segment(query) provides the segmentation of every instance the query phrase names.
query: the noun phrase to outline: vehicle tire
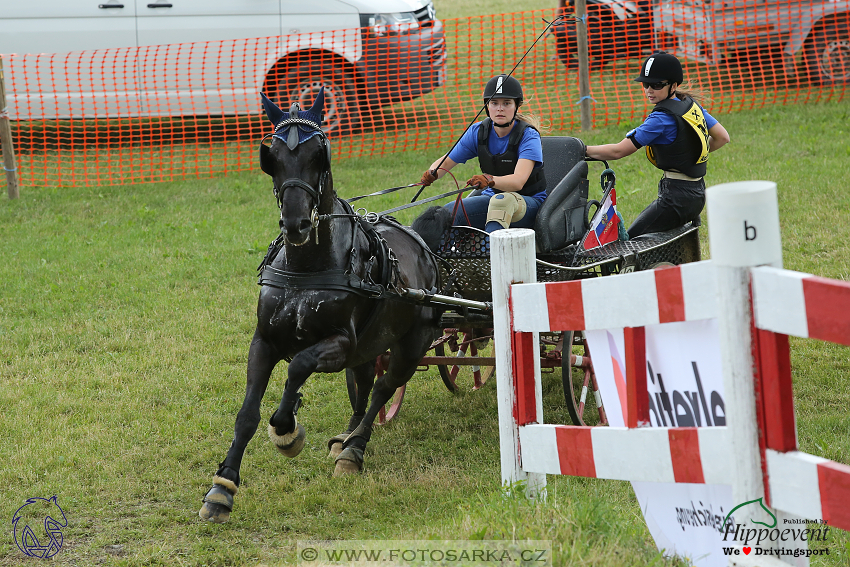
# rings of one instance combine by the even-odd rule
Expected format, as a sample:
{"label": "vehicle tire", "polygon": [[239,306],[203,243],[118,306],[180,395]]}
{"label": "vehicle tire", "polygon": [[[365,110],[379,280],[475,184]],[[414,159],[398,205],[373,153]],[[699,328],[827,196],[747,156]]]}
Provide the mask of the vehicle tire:
{"label": "vehicle tire", "polygon": [[822,85],[829,85],[842,84],[850,82],[850,33],[848,29],[850,25],[846,17],[828,22],[814,31],[807,42],[805,50],[805,61],[810,79]]}
{"label": "vehicle tire", "polygon": [[[592,70],[601,68],[611,61],[641,56],[644,48],[649,46],[652,35],[652,22],[648,4],[641,7],[636,15],[630,17],[625,21],[620,20],[613,11],[602,2],[593,2],[586,5],[586,18],[589,66]],[[577,68],[578,64],[576,24],[572,22],[557,27],[555,32],[556,44],[556,53],[567,68]]]}
{"label": "vehicle tire", "polygon": [[277,103],[281,110],[288,111],[291,104],[296,101],[305,110],[311,107],[322,86],[324,86],[325,101],[324,106],[323,130],[329,134],[350,134],[359,122],[359,109],[355,95],[354,79],[339,63],[323,59],[317,59],[312,61],[304,61],[284,69],[282,75],[277,76],[276,85]]}

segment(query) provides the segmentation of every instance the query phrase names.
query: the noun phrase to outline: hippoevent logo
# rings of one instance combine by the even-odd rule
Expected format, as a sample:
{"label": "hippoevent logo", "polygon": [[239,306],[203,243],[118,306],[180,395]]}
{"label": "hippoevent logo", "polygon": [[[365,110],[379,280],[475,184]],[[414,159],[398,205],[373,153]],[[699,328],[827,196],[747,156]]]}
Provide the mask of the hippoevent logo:
{"label": "hippoevent logo", "polygon": [[[28,499],[12,516],[13,536],[17,547],[27,556],[44,559],[52,557],[61,549],[63,542],[62,528],[67,527],[67,520],[63,511],[57,501],[57,495],[48,499],[36,497]],[[37,528],[43,525],[43,531]],[[38,533],[32,527],[36,526]]]}
{"label": "hippoevent logo", "polygon": [[[744,545],[741,549],[733,547],[723,547],[724,555],[750,555],[807,557],[814,555],[829,555],[829,549],[802,549],[802,542],[827,542],[829,528],[824,520],[784,519],[782,526],[778,526],[777,516],[763,503],[762,497],[736,505],[729,513],[724,521],[725,529],[723,541],[730,541]],[[758,504],[771,518],[771,523],[751,520],[752,524],[764,526],[763,528],[754,528],[728,521],[732,514],[743,506]],[[809,523],[820,526],[816,528],[808,527]],[[800,527],[786,527],[789,523]]]}

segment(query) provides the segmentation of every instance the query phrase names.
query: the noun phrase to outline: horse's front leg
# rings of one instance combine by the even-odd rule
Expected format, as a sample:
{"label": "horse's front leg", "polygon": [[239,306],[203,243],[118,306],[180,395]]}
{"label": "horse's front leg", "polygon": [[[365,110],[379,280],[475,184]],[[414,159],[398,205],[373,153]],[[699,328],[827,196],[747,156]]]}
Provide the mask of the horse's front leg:
{"label": "horse's front leg", "polygon": [[351,345],[349,338],[342,333],[325,339],[295,356],[288,365],[288,376],[280,404],[269,420],[268,432],[270,438],[279,451],[288,457],[295,457],[302,451],[306,438],[306,432],[303,426],[297,422],[296,415],[302,395],[299,390],[313,372],[338,372],[344,368],[347,354]]}
{"label": "horse's front leg", "polygon": [[226,457],[213,478],[213,486],[204,497],[204,504],[198,514],[204,520],[220,523],[228,521],[233,505],[233,498],[237,493],[240,482],[239,471],[247,444],[256,432],[260,419],[260,405],[274,367],[280,359],[273,347],[255,333],[249,352],[245,398],[236,418],[234,437]]}

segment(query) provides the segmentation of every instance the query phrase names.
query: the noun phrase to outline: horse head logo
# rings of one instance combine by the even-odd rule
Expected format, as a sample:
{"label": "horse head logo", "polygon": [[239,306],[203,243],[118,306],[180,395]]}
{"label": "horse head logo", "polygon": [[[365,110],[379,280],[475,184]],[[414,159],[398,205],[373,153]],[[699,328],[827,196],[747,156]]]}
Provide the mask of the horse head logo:
{"label": "horse head logo", "polygon": [[[64,512],[58,504],[56,495],[48,499],[35,497],[30,499],[15,512],[12,519],[13,531],[13,536],[18,547],[25,555],[43,559],[52,557],[61,549],[63,542],[62,528],[66,528],[68,523]],[[43,534],[37,534],[31,525],[43,524]]]}
{"label": "horse head logo", "polygon": [[776,527],[777,523],[777,518],[764,503],[762,497],[754,500],[748,501],[740,504],[735,507],[729,512],[724,520],[724,526],[728,525],[729,519],[736,510],[745,506],[758,503],[763,511],[764,510],[772,519],[772,524],[761,522],[756,520],[752,520],[753,523],[763,525],[771,529]]}

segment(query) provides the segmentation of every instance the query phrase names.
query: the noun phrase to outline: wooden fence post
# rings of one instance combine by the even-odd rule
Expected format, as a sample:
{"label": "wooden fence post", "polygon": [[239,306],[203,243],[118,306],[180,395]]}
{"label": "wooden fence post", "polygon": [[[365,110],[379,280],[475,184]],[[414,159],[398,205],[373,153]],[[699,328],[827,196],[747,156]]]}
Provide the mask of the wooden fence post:
{"label": "wooden fence post", "polygon": [[587,17],[586,0],[576,0],[575,5],[577,47],[577,51],[579,68],[579,86],[581,117],[581,127],[582,131],[587,131],[593,128],[591,108],[589,69],[588,39],[587,30]]}
{"label": "wooden fence post", "polygon": [[15,199],[19,197],[18,180],[18,176],[14,149],[14,145],[8,113],[5,88],[5,82],[2,57],[0,57],[0,146],[2,146],[3,160],[8,189],[8,194],[10,199]]}
{"label": "wooden fence post", "polygon": [[[526,494],[530,497],[545,496],[546,474],[524,472],[521,466],[518,423],[515,411],[517,407],[516,374],[514,369],[513,336],[509,305],[510,299],[510,287],[512,283],[536,283],[535,232],[529,229],[505,229],[490,234],[490,249],[494,322],[494,346],[496,366],[502,484],[509,489],[517,483],[525,483]],[[540,382],[536,380],[535,391],[536,414],[542,423],[542,394]],[[534,356],[535,372],[539,375],[539,356]],[[538,343],[538,334],[534,332],[533,350]]]}

